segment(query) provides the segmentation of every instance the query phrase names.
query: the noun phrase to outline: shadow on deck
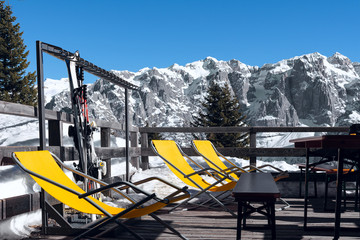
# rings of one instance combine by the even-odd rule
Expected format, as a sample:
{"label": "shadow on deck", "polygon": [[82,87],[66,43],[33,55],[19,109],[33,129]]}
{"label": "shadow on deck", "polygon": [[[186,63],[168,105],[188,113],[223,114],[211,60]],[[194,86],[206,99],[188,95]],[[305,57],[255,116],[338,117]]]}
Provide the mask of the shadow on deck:
{"label": "shadow on deck", "polygon": [[[303,226],[303,199],[295,198],[288,198],[286,199],[292,206],[285,210],[276,212],[277,235],[277,239],[332,239],[333,235],[334,217],[334,211],[323,211],[323,200],[319,198],[310,199],[308,217],[308,229],[304,231]],[[227,240],[236,238],[236,219],[229,214],[221,210],[210,210],[203,208],[188,211],[182,210],[175,211],[169,214],[166,210],[170,208],[165,208],[156,214],[184,235],[189,239]],[[170,234],[168,230],[151,218],[151,217],[143,217],[141,221],[137,221],[130,227],[147,240],[168,240],[179,239],[177,236]],[[346,211],[342,211],[341,220],[341,229],[340,233],[341,239],[360,239],[360,213],[353,210],[353,204],[349,200]],[[242,231],[242,239],[271,239],[271,231],[266,227],[267,221],[261,214],[252,214],[247,221],[247,228]],[[131,235],[121,229],[117,229],[105,237],[97,238],[100,239],[134,239]],[[34,233],[30,239],[71,239],[66,237],[56,236],[44,236]],[[237,207],[236,202],[230,206],[235,211]],[[333,203],[328,206],[330,210],[334,205]]]}

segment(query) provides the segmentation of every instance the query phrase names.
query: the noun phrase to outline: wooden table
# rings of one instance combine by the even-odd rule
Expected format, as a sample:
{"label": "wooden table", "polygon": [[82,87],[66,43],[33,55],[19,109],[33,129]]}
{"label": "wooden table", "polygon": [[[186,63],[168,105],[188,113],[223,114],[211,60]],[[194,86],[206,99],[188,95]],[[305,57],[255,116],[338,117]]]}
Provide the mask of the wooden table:
{"label": "wooden table", "polygon": [[[244,228],[246,224],[246,217],[250,215],[251,213],[256,212],[260,213],[264,215],[268,218],[268,222],[271,227],[272,234],[272,238],[275,239],[276,237],[275,210],[275,202],[277,198],[280,198],[280,193],[272,176],[270,173],[242,173],[234,189],[233,190],[232,195],[238,203],[237,231],[237,239],[241,239],[241,221],[243,220]],[[260,202],[264,204],[257,208],[250,205],[250,202]]]}
{"label": "wooden table", "polygon": [[304,227],[306,230],[307,223],[308,187],[309,159],[311,155],[321,155],[332,156],[337,157],[338,164],[337,165],[337,180],[335,216],[334,239],[338,239],[340,234],[341,206],[341,197],[343,177],[343,167],[345,158],[354,160],[355,162],[360,163],[360,135],[323,135],[325,136],[301,138],[291,140],[289,141],[295,144],[295,148],[307,148],[306,155],[305,180],[304,215]]}

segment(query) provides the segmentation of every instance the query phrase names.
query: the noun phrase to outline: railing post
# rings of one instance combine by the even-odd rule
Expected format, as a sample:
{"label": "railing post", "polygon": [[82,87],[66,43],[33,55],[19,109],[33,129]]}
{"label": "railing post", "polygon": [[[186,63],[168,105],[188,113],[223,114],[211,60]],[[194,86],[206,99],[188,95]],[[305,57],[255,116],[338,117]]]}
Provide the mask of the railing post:
{"label": "railing post", "polygon": [[[110,147],[110,128],[105,127],[101,127],[100,133],[101,143],[101,147]],[[101,159],[106,162],[106,175],[102,177],[105,179],[110,179],[111,177],[111,158],[107,159]]]}
{"label": "railing post", "polygon": [[63,139],[62,134],[63,136],[63,126],[61,121],[57,120],[48,120],[48,126],[49,142],[49,146],[62,146],[63,144]]}
{"label": "railing post", "polygon": [[[149,169],[149,157],[147,156],[141,156],[141,164],[140,168],[144,170]],[[148,148],[148,134],[146,133],[141,133],[141,148],[143,149]]]}
{"label": "railing post", "polygon": [[[252,130],[250,130],[250,148],[256,148],[256,132],[255,132]],[[255,166],[256,166],[256,156],[250,156],[250,165]]]}
{"label": "railing post", "polygon": [[[130,135],[131,147],[132,147],[136,148],[138,145],[137,132],[131,132]],[[139,169],[140,165],[139,167],[139,161],[138,157],[131,157],[131,160],[130,161],[132,165],[133,166],[137,169]]]}

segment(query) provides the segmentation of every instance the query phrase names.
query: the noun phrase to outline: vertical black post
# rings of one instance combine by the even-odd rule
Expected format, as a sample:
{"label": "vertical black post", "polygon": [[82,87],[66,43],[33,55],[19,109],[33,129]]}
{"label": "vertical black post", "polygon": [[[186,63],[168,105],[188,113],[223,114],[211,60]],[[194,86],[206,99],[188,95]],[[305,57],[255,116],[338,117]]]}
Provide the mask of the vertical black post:
{"label": "vertical black post", "polygon": [[[256,132],[255,132],[252,130],[250,130],[250,148],[256,148]],[[256,165],[256,156],[251,156],[250,159],[250,165],[255,167]]]}
{"label": "vertical black post", "polygon": [[340,229],[341,209],[342,194],[343,175],[343,171],[344,155],[342,149],[339,148],[338,151],[337,155],[338,159],[337,176],[336,189],[336,197],[335,216],[334,236],[333,240],[334,239],[335,240],[339,239],[340,233]]}
{"label": "vertical black post", "polygon": [[[102,127],[100,133],[101,131],[100,137],[101,135],[101,147],[110,147],[110,132],[111,134],[110,128],[106,127]],[[104,180],[106,181],[110,180],[112,174],[111,171],[111,158],[107,159],[101,159],[106,162],[106,175],[103,176]]]}
{"label": "vertical black post", "polygon": [[126,162],[126,181],[129,181],[129,105],[129,95],[128,90],[129,89],[125,88],[125,144]]}
{"label": "vertical black post", "polygon": [[310,153],[310,149],[308,148],[306,148],[306,158],[305,175],[305,180],[304,201],[304,230],[308,229],[307,228],[307,219],[308,201],[308,191],[309,173],[309,165]]}
{"label": "vertical black post", "polygon": [[[145,155],[141,154],[141,164],[140,166],[142,170],[150,169],[149,168],[149,157],[147,156],[143,156]],[[141,133],[141,148],[143,149],[148,148],[148,134],[146,133]]]}
{"label": "vertical black post", "polygon": [[43,58],[41,42],[37,40],[36,44],[37,54],[37,73],[38,93],[38,108],[39,128],[39,138],[40,142],[39,146],[39,150],[44,150],[46,145],[45,124],[45,119],[44,98],[44,91],[43,84],[44,80],[43,71]]}
{"label": "vertical black post", "polygon": [[[133,147],[137,147],[138,145],[138,143],[137,132],[131,132],[130,135],[130,139],[131,143],[130,145],[133,149]],[[137,169],[139,169],[140,165],[139,167],[139,158],[137,157],[131,157],[131,162],[132,166],[133,166]]]}
{"label": "vertical black post", "polygon": [[[37,41],[36,44],[37,66],[37,72],[38,94],[38,108],[39,130],[39,150],[44,150],[46,146],[45,124],[45,120],[44,97],[44,91],[43,84],[44,80],[43,71],[43,57],[42,50],[41,41]],[[47,217],[45,200],[46,198],[45,194],[46,194],[44,190],[42,188],[40,196],[40,204],[42,211],[42,234],[47,234],[48,219]]]}

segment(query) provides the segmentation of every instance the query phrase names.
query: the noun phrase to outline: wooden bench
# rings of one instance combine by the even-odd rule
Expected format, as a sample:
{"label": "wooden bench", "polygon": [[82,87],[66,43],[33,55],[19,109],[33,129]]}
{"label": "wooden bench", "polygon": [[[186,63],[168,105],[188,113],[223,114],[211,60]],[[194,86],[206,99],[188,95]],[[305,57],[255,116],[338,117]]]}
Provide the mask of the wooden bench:
{"label": "wooden bench", "polygon": [[[268,220],[268,224],[270,225],[272,234],[272,239],[276,238],[275,208],[276,198],[280,198],[280,193],[272,176],[270,173],[242,173],[234,189],[233,190],[232,195],[238,203],[237,231],[237,239],[241,239],[241,221],[243,221],[243,227],[246,227],[246,217],[252,213],[257,212],[266,216]],[[259,207],[255,208],[250,203],[252,202],[259,202],[263,204]]]}

